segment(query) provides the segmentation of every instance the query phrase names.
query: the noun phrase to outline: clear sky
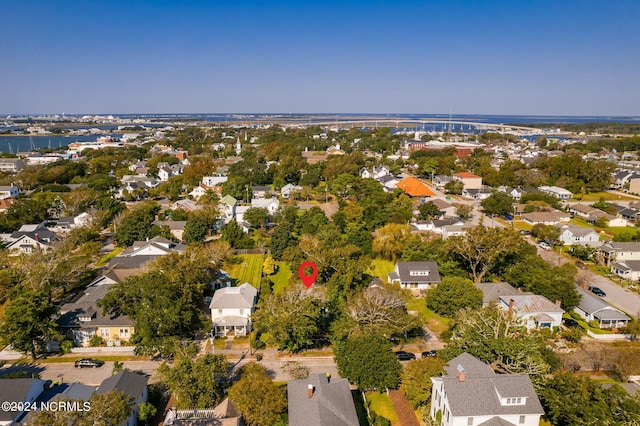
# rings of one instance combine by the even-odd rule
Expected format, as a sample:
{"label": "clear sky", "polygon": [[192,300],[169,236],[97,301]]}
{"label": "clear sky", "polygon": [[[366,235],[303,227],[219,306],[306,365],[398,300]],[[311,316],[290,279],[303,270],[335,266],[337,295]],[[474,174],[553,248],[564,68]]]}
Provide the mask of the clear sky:
{"label": "clear sky", "polygon": [[10,0],[0,2],[0,114],[37,113],[251,112],[418,113],[557,115],[640,115],[640,0],[606,0],[402,1],[267,0],[263,1],[223,0],[195,1]]}

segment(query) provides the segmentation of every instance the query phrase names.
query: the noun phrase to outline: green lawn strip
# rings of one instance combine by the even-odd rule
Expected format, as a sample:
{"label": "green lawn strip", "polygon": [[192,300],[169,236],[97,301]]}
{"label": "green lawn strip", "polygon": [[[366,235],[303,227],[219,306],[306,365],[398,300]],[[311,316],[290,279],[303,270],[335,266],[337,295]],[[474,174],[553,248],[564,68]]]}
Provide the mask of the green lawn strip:
{"label": "green lawn strip", "polygon": [[410,311],[417,311],[429,328],[429,329],[438,334],[440,334],[449,328],[449,319],[438,315],[426,307],[425,298],[412,298],[406,302],[406,308]]}
{"label": "green lawn strip", "polygon": [[117,247],[112,250],[112,251],[108,253],[104,256],[96,263],[96,267],[99,267],[106,266],[111,259],[121,253],[124,249],[124,247]]}
{"label": "green lawn strip", "polygon": [[595,202],[599,201],[601,199],[605,201],[632,200],[637,200],[637,198],[629,196],[620,195],[609,192],[594,192],[587,194],[574,194],[572,201]]}
{"label": "green lawn strip", "polygon": [[572,223],[578,226],[595,229],[602,237],[602,232],[606,233],[608,237],[617,236],[621,236],[626,235],[630,237],[634,236],[638,230],[634,227],[610,227],[604,228],[596,227],[583,219],[577,217],[571,218]]}
{"label": "green lawn strip", "polygon": [[257,288],[260,288],[260,281],[262,273],[263,256],[258,254],[243,254],[238,256],[240,259],[240,263],[231,264],[227,268],[228,272],[233,279],[237,279],[239,285],[247,282]]}
{"label": "green lawn strip", "polygon": [[388,274],[394,270],[395,264],[389,260],[379,259],[374,259],[372,262],[371,268],[368,272],[386,282],[388,279]]}
{"label": "green lawn strip", "polygon": [[283,292],[288,287],[289,283],[289,279],[293,273],[286,262],[279,261],[275,263],[278,265],[278,270],[276,274],[270,276],[271,281],[274,283],[273,288],[273,293],[278,294]]}
{"label": "green lawn strip", "polygon": [[382,393],[374,391],[372,392],[367,392],[366,395],[370,410],[375,411],[379,415],[384,417],[391,421],[392,425],[398,425],[399,421],[394,407],[389,397],[386,393]]}

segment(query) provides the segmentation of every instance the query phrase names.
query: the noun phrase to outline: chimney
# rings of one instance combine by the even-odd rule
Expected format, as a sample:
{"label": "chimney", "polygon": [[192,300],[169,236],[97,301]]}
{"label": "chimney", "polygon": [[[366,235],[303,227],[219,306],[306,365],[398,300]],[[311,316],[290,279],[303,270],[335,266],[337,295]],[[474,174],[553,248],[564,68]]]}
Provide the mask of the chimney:
{"label": "chimney", "polygon": [[313,396],[314,390],[314,386],[312,384],[308,384],[308,398],[311,398]]}
{"label": "chimney", "polygon": [[459,382],[464,382],[466,378],[466,374],[465,370],[462,365],[459,364],[457,367],[457,378]]}
{"label": "chimney", "polygon": [[510,299],[509,304],[508,312],[509,316],[511,316],[513,312],[513,308],[515,303],[514,299]]}
{"label": "chimney", "polygon": [[558,299],[555,301],[555,305],[559,308],[561,307],[561,301],[562,300]]}
{"label": "chimney", "polygon": [[583,278],[579,280],[579,286],[584,289],[586,290],[587,288],[587,283],[586,279]]}

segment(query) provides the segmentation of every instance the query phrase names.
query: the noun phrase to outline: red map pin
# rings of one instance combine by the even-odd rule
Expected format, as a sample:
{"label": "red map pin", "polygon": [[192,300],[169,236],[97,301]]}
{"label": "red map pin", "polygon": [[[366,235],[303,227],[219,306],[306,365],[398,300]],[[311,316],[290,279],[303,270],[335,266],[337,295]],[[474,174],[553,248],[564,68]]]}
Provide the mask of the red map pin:
{"label": "red map pin", "polygon": [[[301,264],[299,268],[299,275],[304,285],[308,288],[313,284],[318,274],[318,269],[316,265],[312,262],[307,261]],[[312,268],[312,272],[311,275],[305,275],[305,270],[306,266]]]}

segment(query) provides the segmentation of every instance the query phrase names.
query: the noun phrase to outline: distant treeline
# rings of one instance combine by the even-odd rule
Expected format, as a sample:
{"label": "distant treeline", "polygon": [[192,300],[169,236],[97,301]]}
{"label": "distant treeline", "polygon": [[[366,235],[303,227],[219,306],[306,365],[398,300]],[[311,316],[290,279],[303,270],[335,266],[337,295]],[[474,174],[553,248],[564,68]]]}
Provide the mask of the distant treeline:
{"label": "distant treeline", "polygon": [[529,127],[545,129],[552,128],[559,128],[564,131],[575,132],[575,133],[584,132],[588,134],[592,134],[594,133],[603,135],[622,134],[640,134],[640,123],[628,123],[606,122],[591,122],[580,124],[558,123],[525,124],[511,124],[517,126]]}

